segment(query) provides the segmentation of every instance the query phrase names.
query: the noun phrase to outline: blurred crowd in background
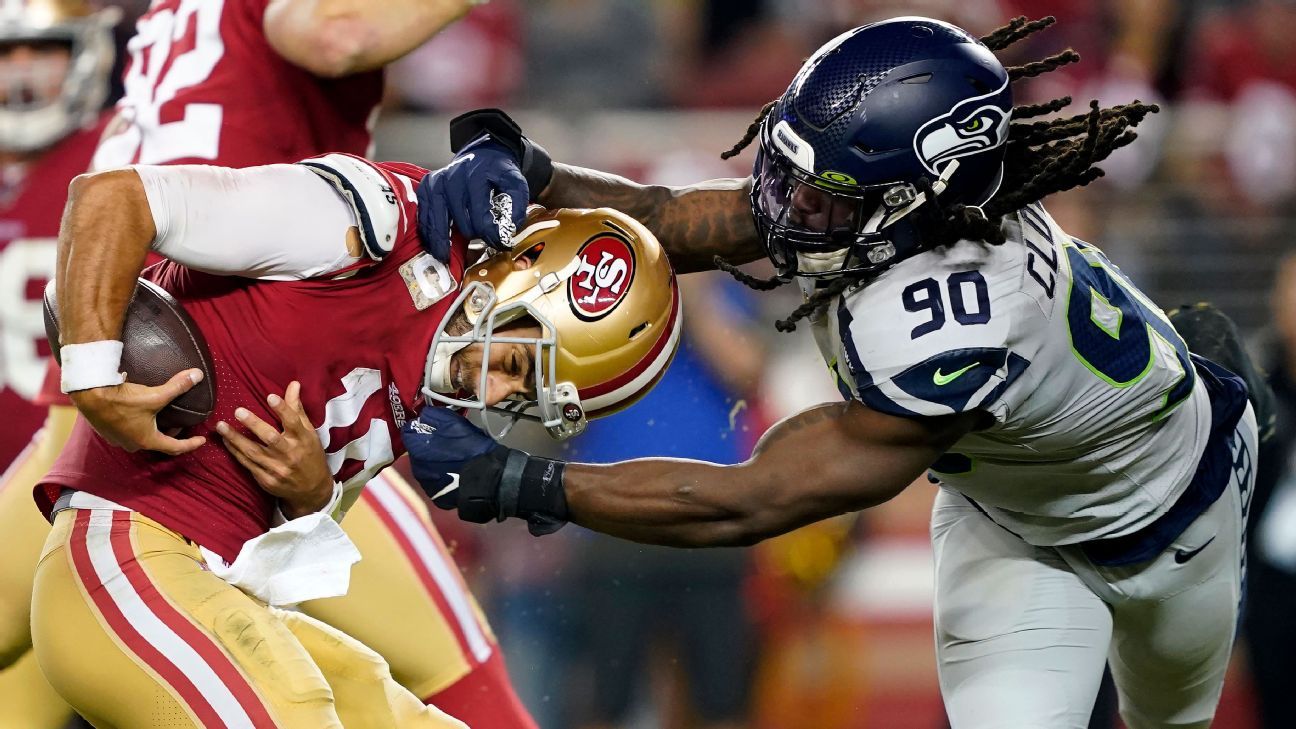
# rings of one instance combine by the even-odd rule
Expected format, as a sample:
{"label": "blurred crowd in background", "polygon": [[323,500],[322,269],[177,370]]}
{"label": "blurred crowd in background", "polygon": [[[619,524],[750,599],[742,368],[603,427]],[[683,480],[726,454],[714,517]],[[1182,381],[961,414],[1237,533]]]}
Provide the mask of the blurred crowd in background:
{"label": "blurred crowd in background", "polygon": [[[642,181],[678,184],[750,173],[751,152],[725,163],[717,155],[740,137],[761,105],[778,96],[812,50],[847,28],[890,16],[916,14],[943,18],[983,35],[1017,14],[1058,16],[1057,26],[1012,49],[1008,62],[1034,60],[1071,46],[1083,62],[1034,80],[1021,102],[1073,97],[1068,113],[1083,113],[1089,102],[1156,101],[1163,111],[1140,126],[1140,140],[1107,162],[1104,180],[1046,201],[1064,229],[1101,247],[1162,306],[1211,300],[1236,319],[1270,371],[1285,407],[1280,434],[1269,447],[1253,512],[1247,624],[1216,725],[1232,729],[1296,726],[1296,699],[1286,687],[1296,668],[1296,483],[1293,411],[1296,393],[1296,261],[1283,258],[1296,248],[1296,0],[491,0],[392,67],[387,108],[376,131],[377,157],[437,165],[448,160],[447,119],[480,105],[505,107],[559,161],[608,169]],[[921,482],[893,502],[856,518],[820,524],[750,550],[674,551],[622,543],[571,527],[539,541],[504,524],[477,531],[446,517],[439,521],[493,622],[524,700],[544,728],[943,727],[931,644],[927,514],[935,489]],[[808,405],[838,398],[806,333],[776,334],[771,322],[798,302],[777,296],[754,296],[716,274],[685,279],[686,340],[668,376],[646,400],[618,417],[595,423],[564,454],[594,461],[663,454],[725,462],[742,461],[767,425]],[[121,3],[129,19],[147,4]],[[553,446],[531,436],[535,450]]]}

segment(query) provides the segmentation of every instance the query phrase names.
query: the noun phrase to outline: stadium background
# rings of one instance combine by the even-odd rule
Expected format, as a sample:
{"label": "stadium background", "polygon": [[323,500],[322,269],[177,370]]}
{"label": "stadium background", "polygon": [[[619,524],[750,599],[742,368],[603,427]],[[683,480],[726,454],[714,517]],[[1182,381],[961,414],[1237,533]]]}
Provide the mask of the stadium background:
{"label": "stadium background", "polygon": [[[1077,114],[1091,97],[1109,104],[1138,99],[1162,103],[1163,111],[1140,126],[1141,139],[1104,165],[1109,175],[1090,187],[1051,198],[1047,205],[1067,231],[1099,245],[1162,306],[1209,299],[1233,316],[1261,352],[1274,347],[1272,295],[1283,255],[1292,250],[1296,170],[1296,3],[1289,0],[912,0],[492,0],[392,68],[389,98],[376,131],[376,157],[437,165],[449,160],[446,120],[460,111],[488,104],[505,108],[560,161],[612,170],[642,181],[678,183],[750,172],[751,151],[726,164],[717,157],[743,133],[758,108],[780,93],[812,49],[848,27],[895,15],[920,14],[947,19],[981,35],[1015,14],[1057,15],[1059,24],[1011,53],[1032,58],[1073,46],[1085,60],[1036,81],[1027,94],[1034,101],[1070,94]],[[739,555],[741,608],[757,627],[753,651],[731,649],[715,658],[751,664],[750,720],[735,726],[922,729],[944,726],[930,641],[931,572],[925,528],[934,488],[923,482],[854,523],[837,523]],[[602,544],[574,527],[537,542],[509,524],[476,530],[442,518],[447,537],[492,617],[523,698],[546,728],[587,726],[596,676],[620,670],[586,651],[609,622],[583,607],[583,561]],[[766,424],[806,405],[837,397],[805,331],[776,335],[771,323],[796,302],[778,294],[750,298],[742,325],[710,327],[697,366],[718,368],[728,416],[713,420],[708,438],[743,450]],[[637,690],[627,727],[689,727],[680,687],[678,649],[666,645],[630,677]],[[1216,725],[1238,729],[1260,726],[1242,641]],[[713,278],[684,310],[717,311]],[[665,624],[726,618],[679,609],[662,617]],[[656,416],[631,410],[637,433],[652,433]],[[687,417],[701,406],[678,393],[672,407]],[[120,3],[131,17],[143,3]],[[656,646],[653,632],[634,637]],[[524,433],[536,449],[548,445]]]}

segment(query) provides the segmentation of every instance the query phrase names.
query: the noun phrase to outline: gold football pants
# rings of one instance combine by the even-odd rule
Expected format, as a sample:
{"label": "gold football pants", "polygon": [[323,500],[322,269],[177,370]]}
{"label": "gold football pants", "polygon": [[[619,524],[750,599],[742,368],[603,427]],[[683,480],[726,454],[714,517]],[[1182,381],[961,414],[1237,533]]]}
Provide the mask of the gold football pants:
{"label": "gold football pants", "polygon": [[461,679],[498,652],[494,636],[428,516],[424,500],[390,468],[371,480],[341,524],[364,557],[352,569],[348,595],[302,603],[301,610],[360,640],[386,658],[397,680],[421,698],[429,699]]}
{"label": "gold football pants", "polygon": [[[387,660],[396,679],[422,699],[484,728],[534,726],[512,688],[490,629],[429,518],[423,498],[390,469],[371,482],[342,525],[364,557],[352,570],[351,590],[346,596],[307,603],[302,611],[331,624],[378,651]],[[36,562],[51,527],[32,502],[31,489],[56,458],[76,417],[75,408],[54,406],[42,431],[0,479],[0,534],[5,534],[6,554],[0,562],[0,729],[53,729],[64,726],[72,711],[48,686],[31,655],[30,598]],[[486,705],[477,698],[484,694],[492,698]]]}
{"label": "gold football pants", "polygon": [[319,729],[329,727],[464,727],[461,723],[424,703],[394,680],[386,663],[377,653],[340,631],[300,613],[267,607],[207,571],[198,547],[140,514],[125,511],[68,509],[58,514],[35,573],[32,633],[35,654],[50,684],[80,713],[99,728],[146,729],[153,727],[278,727]]}
{"label": "gold football pants", "polygon": [[74,408],[52,408],[44,426],[0,477],[0,530],[5,546],[4,558],[0,562],[0,729],[59,729],[67,723],[73,712],[45,681],[31,651],[30,617],[31,591],[36,564],[50,527],[33,502],[32,487],[49,468],[62,448],[75,417]]}

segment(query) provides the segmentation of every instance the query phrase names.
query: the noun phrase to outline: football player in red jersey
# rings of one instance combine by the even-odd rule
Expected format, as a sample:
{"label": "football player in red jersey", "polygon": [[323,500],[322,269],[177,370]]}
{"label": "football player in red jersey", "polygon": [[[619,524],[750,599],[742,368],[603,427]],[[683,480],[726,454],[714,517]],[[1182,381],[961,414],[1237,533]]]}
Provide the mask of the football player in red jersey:
{"label": "football player in red jersey", "polygon": [[108,115],[102,112],[114,57],[112,29],[119,14],[114,10],[98,11],[80,0],[33,0],[23,3],[6,3],[0,11],[0,169],[0,410],[4,419],[0,432],[0,530],[7,546],[0,576],[0,726],[34,729],[63,726],[71,711],[46,684],[30,651],[30,592],[36,559],[49,526],[30,502],[30,486],[50,466],[72,423],[70,409],[48,411],[41,392],[48,352],[41,320],[40,298],[44,282],[54,276],[56,238],[67,185],[74,176],[86,170]]}
{"label": "football player in red jersey", "polygon": [[[107,117],[100,113],[108,90],[108,76],[114,58],[111,31],[117,14],[104,11],[94,13],[86,3],[45,1],[24,6],[12,17],[0,16],[0,72],[6,81],[0,85],[0,272],[0,382],[0,408],[6,415],[6,427],[0,435],[0,463],[12,463],[44,418],[44,408],[33,407],[41,388],[47,354],[39,308],[42,283],[53,277],[56,237],[64,200],[60,194],[75,175],[85,172]],[[54,15],[53,23],[39,19],[42,12]]]}
{"label": "football player in red jersey", "polygon": [[[36,492],[55,524],[37,569],[33,600],[33,642],[42,669],[58,692],[95,725],[135,727],[165,720],[166,726],[460,726],[397,684],[383,658],[341,631],[307,615],[274,607],[342,592],[355,554],[332,519],[351,506],[368,479],[402,453],[399,429],[422,408],[424,396],[490,406],[517,394],[532,397],[553,430],[629,403],[645,393],[669,361],[679,334],[678,292],[660,246],[636,221],[612,211],[553,213],[533,220],[517,237],[522,246],[468,270],[475,284],[460,292],[467,246],[457,239],[445,264],[422,251],[415,224],[414,186],[424,169],[334,154],[296,164],[243,168],[145,166],[84,176],[74,181],[60,236],[58,265],[64,388],[82,413],[65,450]],[[210,346],[218,398],[211,418],[179,439],[158,432],[153,416],[161,406],[196,381],[189,370],[156,389],[123,383],[119,370],[122,315],[149,247],[170,259],[144,273],[182,301]],[[314,477],[326,490],[288,488],[258,471],[254,457],[240,451],[234,422],[256,429],[259,421],[283,423],[282,439],[319,438]],[[277,504],[287,522],[271,529]],[[458,389],[477,399],[453,398]]]}
{"label": "football player in red jersey", "polygon": [[125,96],[118,104],[119,115],[95,158],[98,169],[130,164],[210,163],[238,167],[293,161],[325,152],[367,153],[383,87],[383,67],[414,49],[483,0],[388,0],[380,3],[357,0],[159,0],[138,20],[136,34],[127,45],[130,61],[125,73]]}
{"label": "football player in red jersey", "polygon": [[[392,0],[383,3],[331,0],[159,0],[140,19],[129,45],[124,96],[93,160],[97,170],[133,163],[158,164],[205,163],[239,167],[292,161],[332,150],[364,155],[371,146],[371,130],[382,91],[382,66],[413,49],[475,5],[474,0]],[[399,477],[390,472],[377,476],[371,489],[352,510],[344,528],[366,558],[355,570],[353,588],[347,596],[309,602],[302,609],[360,638],[387,658],[400,684],[478,727],[527,727],[533,724],[509,683],[493,634],[466,588],[421,502]],[[30,645],[27,615],[32,563],[48,527],[23,497],[13,516],[28,524],[30,558],[7,562],[20,567],[21,584],[6,592],[22,610],[1,629],[17,656]],[[51,422],[65,423],[62,430],[45,438],[42,458],[12,480],[22,482],[13,491],[24,493],[60,450],[74,411],[58,389],[56,372],[40,395],[51,403]],[[29,310],[26,325],[39,333],[39,308]],[[379,621],[370,619],[379,610],[393,619]],[[489,703],[474,700],[484,692],[496,698]]]}

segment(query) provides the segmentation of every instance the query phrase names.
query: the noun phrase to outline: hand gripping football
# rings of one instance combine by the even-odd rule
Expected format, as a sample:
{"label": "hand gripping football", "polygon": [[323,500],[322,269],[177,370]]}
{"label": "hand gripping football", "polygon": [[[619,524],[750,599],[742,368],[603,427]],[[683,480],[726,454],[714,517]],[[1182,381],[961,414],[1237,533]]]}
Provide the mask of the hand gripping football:
{"label": "hand gripping football", "polygon": [[[158,387],[179,372],[193,368],[201,369],[204,376],[201,382],[163,408],[157,415],[157,428],[164,432],[196,425],[206,420],[213,410],[215,399],[214,370],[207,344],[199,329],[181,305],[166,291],[152,282],[140,279],[126,311],[122,334],[123,348],[121,367],[130,383]],[[52,280],[45,289],[43,307],[46,333],[55,359],[60,362],[59,315],[55,284]]]}

